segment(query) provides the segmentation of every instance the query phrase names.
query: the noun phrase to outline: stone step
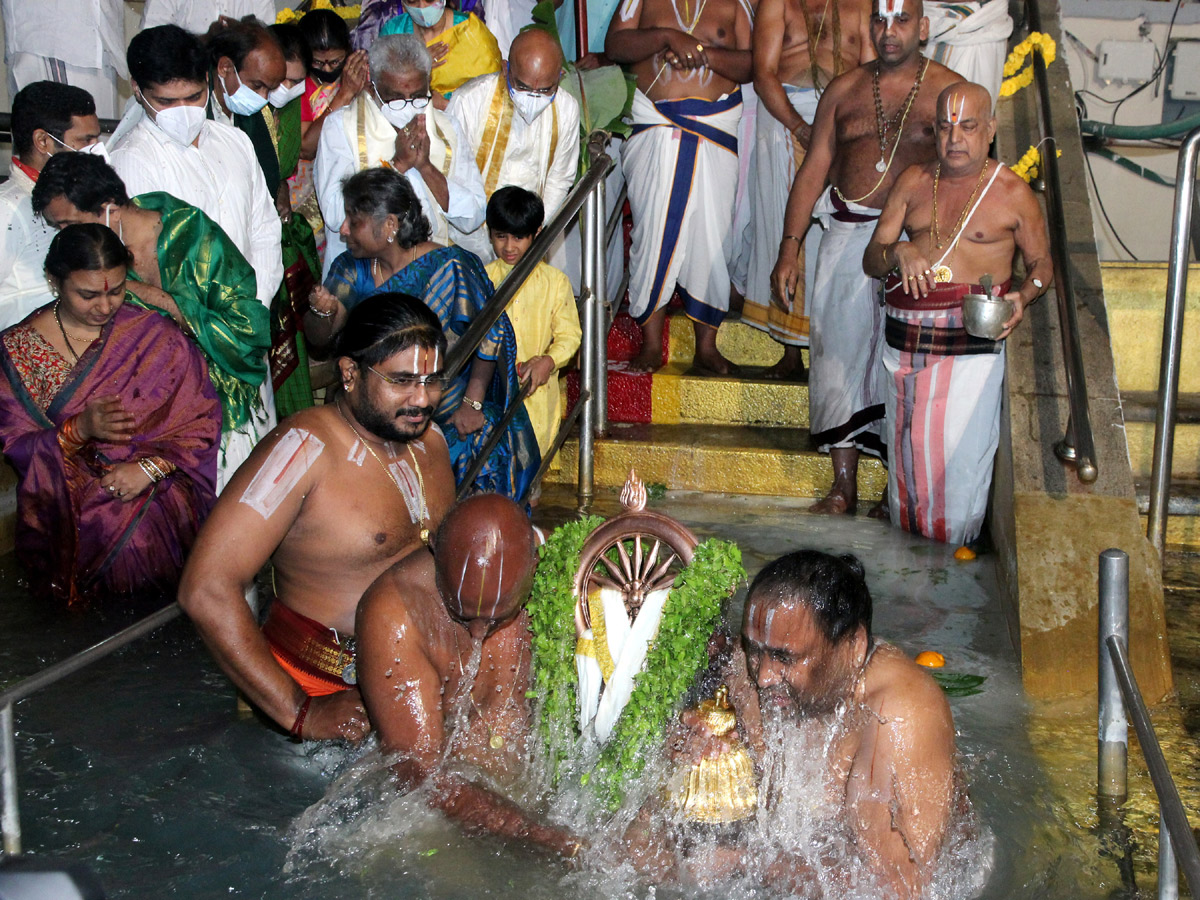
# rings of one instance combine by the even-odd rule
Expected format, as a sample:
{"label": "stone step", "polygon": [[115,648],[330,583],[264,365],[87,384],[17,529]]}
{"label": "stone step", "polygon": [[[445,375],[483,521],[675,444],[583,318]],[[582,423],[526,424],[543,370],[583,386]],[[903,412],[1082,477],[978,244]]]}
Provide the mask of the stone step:
{"label": "stone step", "polygon": [[[737,366],[768,367],[778,362],[783,352],[783,347],[763,332],[737,319],[728,319],[718,328],[717,345],[722,354]],[[691,321],[684,314],[673,314],[668,317],[668,362],[691,364],[695,350],[695,332]],[[804,351],[806,361],[808,351]]]}
{"label": "stone step", "polygon": [[[1178,424],[1175,430],[1172,459],[1172,479],[1178,479],[1200,477],[1200,425]],[[1126,419],[1127,442],[1134,478],[1149,478],[1152,472],[1153,460],[1154,432],[1155,426],[1153,420],[1146,422]]]}
{"label": "stone step", "polygon": [[[1200,478],[1176,478],[1172,480],[1168,502],[1168,516],[1165,543],[1174,550],[1200,551]],[[1144,531],[1148,523],[1150,481],[1148,477],[1135,479],[1135,489],[1139,512]]]}
{"label": "stone step", "polygon": [[[833,474],[829,456],[815,452],[807,429],[781,427],[638,424],[612,424],[609,435],[595,442],[595,483],[598,489],[623,486],[632,467],[646,484],[662,484],[669,490],[688,490],[749,495],[763,495],[818,498],[824,496],[832,484]],[[886,470],[878,460],[864,456],[859,464],[859,502],[879,501],[886,487]],[[547,482],[574,483],[578,464],[578,443],[573,438],[563,448],[561,470],[547,474]]]}

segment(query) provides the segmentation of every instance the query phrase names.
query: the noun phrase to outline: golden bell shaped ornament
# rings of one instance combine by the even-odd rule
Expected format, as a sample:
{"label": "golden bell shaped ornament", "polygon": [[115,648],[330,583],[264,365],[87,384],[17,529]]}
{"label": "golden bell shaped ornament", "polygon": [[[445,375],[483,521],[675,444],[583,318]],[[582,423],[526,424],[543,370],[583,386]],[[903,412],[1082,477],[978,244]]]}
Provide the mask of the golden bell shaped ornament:
{"label": "golden bell shaped ornament", "polygon": [[[678,780],[673,799],[678,813],[683,820],[708,824],[727,824],[740,821],[753,815],[757,807],[757,791],[752,760],[744,745],[735,735],[726,751],[713,758],[705,757],[695,764]],[[728,688],[722,684],[710,700],[703,701],[694,712],[715,736],[727,735],[734,731],[737,722],[736,711],[728,701]]]}

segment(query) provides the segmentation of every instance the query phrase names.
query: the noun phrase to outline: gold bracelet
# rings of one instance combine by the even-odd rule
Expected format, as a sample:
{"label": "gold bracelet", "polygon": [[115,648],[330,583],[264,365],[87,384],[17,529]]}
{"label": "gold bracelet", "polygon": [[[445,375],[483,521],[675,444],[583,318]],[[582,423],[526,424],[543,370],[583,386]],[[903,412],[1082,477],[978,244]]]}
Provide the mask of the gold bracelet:
{"label": "gold bracelet", "polygon": [[788,240],[793,240],[802,245],[803,245],[804,241],[799,237],[795,235],[789,234],[785,234],[781,240],[781,242]]}
{"label": "gold bracelet", "polygon": [[337,309],[327,312],[323,312],[318,310],[310,305],[309,312],[315,316],[325,319],[330,318],[335,315]]}

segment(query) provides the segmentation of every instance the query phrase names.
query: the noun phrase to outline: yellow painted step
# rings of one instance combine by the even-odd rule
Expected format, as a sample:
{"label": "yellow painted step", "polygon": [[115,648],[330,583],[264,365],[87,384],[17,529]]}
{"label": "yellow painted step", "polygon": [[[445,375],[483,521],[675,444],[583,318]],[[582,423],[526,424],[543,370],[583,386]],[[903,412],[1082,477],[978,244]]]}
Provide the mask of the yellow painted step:
{"label": "yellow painted step", "polygon": [[[1172,478],[1186,478],[1200,476],[1200,425],[1180,425],[1176,426],[1172,459]],[[1154,422],[1131,422],[1127,421],[1125,426],[1132,470],[1135,478],[1149,478],[1152,472],[1154,435]]]}
{"label": "yellow painted step", "polygon": [[808,427],[808,388],[806,384],[773,380],[730,377],[715,377],[688,375],[685,365],[672,363],[653,375],[651,419],[654,424],[761,425],[800,428]]}
{"label": "yellow painted step", "polygon": [[[764,367],[774,365],[782,356],[784,348],[765,333],[738,320],[722,322],[717,335],[717,346],[721,353],[732,362],[741,366]],[[668,317],[668,361],[690,365],[694,358],[695,346],[694,326],[685,314],[677,313]]]}
{"label": "yellow painted step", "polygon": [[[618,487],[624,484],[632,467],[644,482],[663,484],[669,490],[688,490],[723,493],[821,498],[828,492],[834,478],[829,456],[814,452],[806,429],[727,426],[660,425],[612,425],[609,436],[596,442],[595,481],[597,487]],[[864,456],[859,465],[859,502],[878,502],[886,486],[886,470],[877,460]],[[547,482],[574,483],[578,464],[578,445],[574,439],[563,447],[562,470],[547,476]]]}
{"label": "yellow painted step", "polygon": [[[1120,391],[1153,391],[1157,389],[1167,280],[1167,265],[1163,263],[1102,263],[1102,279]],[[1180,387],[1180,392],[1200,392],[1200,330],[1195,324],[1200,316],[1200,265],[1191,265],[1189,269]]]}

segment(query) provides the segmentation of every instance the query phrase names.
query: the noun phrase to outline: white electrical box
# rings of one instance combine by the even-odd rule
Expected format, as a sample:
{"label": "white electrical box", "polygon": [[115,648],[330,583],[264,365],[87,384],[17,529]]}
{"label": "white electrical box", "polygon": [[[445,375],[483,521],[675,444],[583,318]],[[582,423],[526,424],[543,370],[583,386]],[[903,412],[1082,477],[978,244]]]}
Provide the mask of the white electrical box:
{"label": "white electrical box", "polygon": [[1156,63],[1156,45],[1150,41],[1134,40],[1103,40],[1099,46],[1096,74],[1099,79],[1108,82],[1145,83],[1153,77]]}
{"label": "white electrical box", "polygon": [[1200,40],[1183,40],[1175,44],[1172,51],[1172,75],[1166,92],[1170,99],[1180,101],[1200,101]]}

